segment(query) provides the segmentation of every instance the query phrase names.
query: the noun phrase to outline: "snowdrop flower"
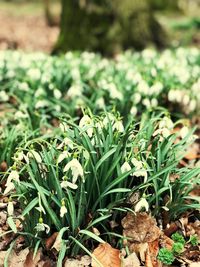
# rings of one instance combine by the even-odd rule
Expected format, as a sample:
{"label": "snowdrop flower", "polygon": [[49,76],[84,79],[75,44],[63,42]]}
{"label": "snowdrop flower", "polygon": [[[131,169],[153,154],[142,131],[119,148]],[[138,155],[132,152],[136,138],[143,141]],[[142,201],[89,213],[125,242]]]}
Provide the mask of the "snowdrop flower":
{"label": "snowdrop flower", "polygon": [[184,126],[185,127],[182,127],[179,133],[180,133],[180,137],[183,139],[188,135],[189,131],[188,127]]}
{"label": "snowdrop flower", "polygon": [[137,170],[139,170],[143,168],[143,162],[136,159],[137,158],[132,158],[131,163],[132,161],[132,163],[136,169]]}
{"label": "snowdrop flower", "polygon": [[0,90],[0,101],[5,102],[7,102],[9,99],[9,97],[6,92],[2,90],[1,92]]}
{"label": "snowdrop flower", "polygon": [[144,208],[146,212],[147,210],[147,213],[149,209],[149,205],[146,199],[147,198],[142,197],[136,205],[135,204],[134,210],[135,212],[139,212],[140,211]]}
{"label": "snowdrop flower", "polygon": [[147,171],[145,170],[138,170],[134,172],[133,172],[132,176],[140,177],[144,177],[144,183],[148,182],[147,181]]}
{"label": "snowdrop flower", "polygon": [[144,183],[146,183],[147,179],[147,172],[143,167],[143,162],[138,160],[135,158],[134,157],[131,161],[134,166],[137,169],[133,172],[132,176],[140,177],[140,176],[144,177]]}
{"label": "snowdrop flower", "polygon": [[70,188],[74,190],[75,190],[79,187],[74,183],[72,183],[64,179],[61,183],[61,188],[68,189],[66,188]]}
{"label": "snowdrop flower", "polygon": [[61,149],[65,146],[70,147],[68,148],[73,149],[74,145],[73,146],[73,141],[67,137],[65,137],[61,144],[56,148]]}
{"label": "snowdrop flower", "polygon": [[49,101],[45,100],[38,100],[36,104],[35,105],[35,109],[37,109],[47,107],[49,106]]}
{"label": "snowdrop flower", "polygon": [[61,202],[60,215],[60,216],[62,219],[67,212],[67,209],[65,205],[65,201],[63,199]]}
{"label": "snowdrop flower", "polygon": [[37,232],[41,232],[46,231],[46,233],[47,235],[50,231],[50,227],[46,224],[43,223],[43,217],[42,219],[40,216],[39,221],[35,227],[35,228]]}
{"label": "snowdrop flower", "polygon": [[33,68],[31,69],[29,69],[27,73],[27,77],[28,75],[31,79],[35,80],[39,80],[41,76],[41,73],[39,69]]}
{"label": "snowdrop flower", "polygon": [[69,128],[69,126],[65,123],[63,122],[59,124],[59,128],[60,128],[62,132],[66,132]]}
{"label": "snowdrop flower", "polygon": [[91,137],[92,137],[93,133],[93,121],[88,115],[84,115],[81,119],[79,123],[79,126],[80,128],[89,127],[86,132],[87,132],[88,136]]}
{"label": "snowdrop flower", "polygon": [[149,86],[146,81],[143,80],[139,82],[138,87],[138,91],[143,94],[146,95],[148,95],[150,89]]}
{"label": "snowdrop flower", "polygon": [[160,135],[160,137],[159,141],[163,141],[163,138],[166,138],[170,136],[171,134],[170,130],[167,128],[160,128],[162,129],[157,129],[153,134],[153,136]]}
{"label": "snowdrop flower", "polygon": [[69,170],[71,170],[73,178],[72,176],[72,183],[75,184],[79,176],[83,179],[84,179],[84,175],[82,166],[81,165],[78,160],[74,158],[75,159],[73,159],[69,162],[65,166],[63,171],[66,172]]}
{"label": "snowdrop flower", "polygon": [[194,99],[192,99],[189,104],[189,109],[190,111],[194,111],[196,107],[196,100]]}
{"label": "snowdrop flower", "polygon": [[154,97],[151,101],[151,106],[154,107],[158,106],[158,100],[155,98]]}
{"label": "snowdrop flower", "polygon": [[8,216],[13,216],[14,212],[14,206],[12,201],[9,201],[8,203],[7,210]]}
{"label": "snowdrop flower", "polygon": [[147,98],[145,98],[142,102],[144,106],[148,107],[147,108],[151,107],[151,104],[149,99]]}
{"label": "snowdrop flower", "polygon": [[121,165],[121,170],[122,174],[131,170],[131,167],[128,162],[124,162],[122,166]]}
{"label": "snowdrop flower", "polygon": [[68,90],[66,95],[70,98],[73,98],[82,96],[82,86],[79,84],[75,84],[71,86]]}
{"label": "snowdrop flower", "polygon": [[53,93],[55,98],[58,99],[60,99],[62,97],[62,93],[57,89],[54,89]]}
{"label": "snowdrop flower", "polygon": [[116,99],[122,100],[123,98],[123,96],[121,92],[119,91],[114,83],[109,83],[111,84],[108,84],[106,89],[109,91],[110,95],[111,98]]}
{"label": "snowdrop flower", "polygon": [[105,102],[103,97],[99,97],[101,98],[98,98],[96,102],[96,106],[100,109],[103,109],[105,106]]}
{"label": "snowdrop flower", "polygon": [[171,119],[165,116],[159,123],[159,128],[164,128],[173,129],[174,125]]}
{"label": "snowdrop flower", "polygon": [[63,151],[59,156],[57,161],[57,165],[58,164],[64,160],[65,159],[71,156],[71,155],[72,154],[67,151]]}
{"label": "snowdrop flower", "polygon": [[112,128],[114,129],[112,130],[115,130],[121,133],[124,132],[124,127],[122,123],[123,122],[119,120],[115,122]]}
{"label": "snowdrop flower", "polygon": [[21,82],[23,83],[20,83],[18,88],[23,91],[28,92],[29,91],[29,87],[27,83],[25,82]]}
{"label": "snowdrop flower", "polygon": [[141,100],[141,94],[139,93],[135,93],[132,97],[134,104],[138,104]]}
{"label": "snowdrop flower", "polygon": [[102,120],[104,121],[102,122],[104,127],[108,127],[107,126],[109,123],[113,123],[116,119],[112,113],[106,113],[106,117]]}
{"label": "snowdrop flower", "polygon": [[21,111],[17,111],[14,115],[15,119],[23,119],[28,117],[28,114],[26,114]]}
{"label": "snowdrop flower", "polygon": [[134,106],[133,105],[130,111],[131,115],[135,116],[137,113],[137,108]]}
{"label": "snowdrop flower", "polygon": [[17,181],[15,182],[20,183],[19,176],[18,172],[16,170],[12,170],[7,179],[7,181],[5,185],[6,188],[4,192],[4,195],[8,194],[9,192],[15,189],[15,185],[14,185],[13,181]]}
{"label": "snowdrop flower", "polygon": [[41,157],[39,153],[33,150],[30,150],[27,154],[28,158],[30,159],[31,158],[35,158],[35,159],[38,163],[42,163],[42,161]]}

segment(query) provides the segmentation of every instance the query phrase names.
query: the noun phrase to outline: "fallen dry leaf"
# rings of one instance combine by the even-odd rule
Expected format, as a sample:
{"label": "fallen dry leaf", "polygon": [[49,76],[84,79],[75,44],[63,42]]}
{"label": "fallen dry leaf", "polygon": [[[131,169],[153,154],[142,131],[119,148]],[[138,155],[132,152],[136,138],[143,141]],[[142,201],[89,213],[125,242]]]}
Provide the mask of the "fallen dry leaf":
{"label": "fallen dry leaf", "polygon": [[42,251],[43,250],[39,249],[35,257],[34,258],[33,260],[33,252],[31,249],[29,252],[24,263],[24,267],[36,267],[40,260],[41,260],[42,256]]}
{"label": "fallen dry leaf", "polygon": [[157,267],[158,265],[157,257],[159,250],[159,241],[158,239],[152,242],[148,243],[148,249],[147,254],[148,252],[151,259],[153,267]]}
{"label": "fallen dry leaf", "polygon": [[123,259],[122,260],[122,266],[125,267],[134,267],[132,266],[137,267],[141,267],[141,266],[140,262],[135,252],[131,253],[127,258]]}
{"label": "fallen dry leaf", "polygon": [[127,213],[126,218],[125,216],[122,220],[122,225],[124,229],[123,231],[123,235],[132,239],[130,242],[137,242],[141,243],[152,242],[157,239],[158,239],[161,233],[160,229],[158,228],[156,224],[156,220],[145,212],[141,212],[143,213],[137,213],[136,215],[132,213]]}
{"label": "fallen dry leaf", "polygon": [[151,256],[148,248],[147,250],[145,260],[145,266],[148,267],[153,267]]}
{"label": "fallen dry leaf", "polygon": [[91,258],[89,256],[85,255],[86,256],[82,256],[80,260],[74,259],[67,259],[64,265],[64,267],[85,267],[90,265],[91,263]]}
{"label": "fallen dry leaf", "polygon": [[50,237],[46,239],[45,244],[46,249],[49,250],[51,248],[55,241],[58,235],[58,232],[54,232],[56,233],[53,233]]}
{"label": "fallen dry leaf", "polygon": [[[94,251],[92,254],[97,260],[101,263],[102,267],[120,267],[121,265],[120,255],[120,251],[117,249],[112,248],[108,243],[103,243],[105,244],[100,244]],[[92,267],[99,267],[99,265],[92,257]]]}

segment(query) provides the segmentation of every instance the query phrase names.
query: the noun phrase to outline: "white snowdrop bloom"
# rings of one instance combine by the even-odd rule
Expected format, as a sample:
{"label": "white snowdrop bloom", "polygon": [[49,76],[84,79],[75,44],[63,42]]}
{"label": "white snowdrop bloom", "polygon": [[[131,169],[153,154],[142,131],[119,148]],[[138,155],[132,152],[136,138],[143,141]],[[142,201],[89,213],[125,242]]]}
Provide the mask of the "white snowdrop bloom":
{"label": "white snowdrop bloom", "polygon": [[68,189],[66,188],[70,188],[75,190],[79,187],[77,185],[66,180],[63,180],[61,183],[61,188]]}
{"label": "white snowdrop bloom", "polygon": [[9,99],[9,97],[7,93],[3,90],[1,91],[0,92],[0,101],[5,102],[7,102]]}
{"label": "white snowdrop bloom", "polygon": [[69,170],[71,170],[73,178],[72,176],[72,183],[74,183],[75,184],[79,176],[84,180],[84,176],[83,169],[81,165],[78,160],[74,158],[75,159],[73,159],[69,162],[65,166],[63,171],[66,172]]}
{"label": "white snowdrop bloom", "polygon": [[147,181],[147,177],[148,175],[146,170],[138,170],[134,172],[133,172],[132,176],[141,177],[139,176],[144,177],[144,183],[148,182]]}
{"label": "white snowdrop bloom", "polygon": [[44,222],[40,222],[36,224],[38,225],[35,226],[36,231],[39,232],[44,232],[45,231],[47,235],[50,231],[50,229],[49,225],[42,223]]}
{"label": "white snowdrop bloom", "polygon": [[174,125],[172,121],[169,117],[165,116],[166,117],[163,117],[161,121],[159,123],[159,128],[164,128],[173,129]]}
{"label": "white snowdrop bloom", "polygon": [[171,133],[169,129],[167,128],[162,128],[161,131],[162,129],[162,134],[164,138],[166,138],[171,135]]}
{"label": "white snowdrop bloom", "polygon": [[15,189],[15,185],[14,185],[13,181],[17,181],[15,182],[20,183],[19,177],[19,173],[15,170],[12,170],[7,179],[5,186],[6,188],[4,192],[4,195],[6,195],[11,192],[11,191]]}
{"label": "white snowdrop bloom", "polygon": [[65,146],[70,147],[68,148],[73,149],[74,145],[73,146],[73,141],[67,137],[65,137],[61,144],[56,148],[61,149]]}
{"label": "white snowdrop bloom", "polygon": [[39,80],[41,76],[41,71],[40,70],[35,68],[32,68],[27,71],[27,77],[28,75],[31,79],[35,80]]}
{"label": "white snowdrop bloom", "polygon": [[54,96],[56,99],[60,99],[62,96],[62,94],[60,90],[56,89],[54,89],[53,92]]}
{"label": "white snowdrop bloom", "polygon": [[6,74],[7,77],[9,78],[13,78],[15,76],[15,72],[13,70],[9,70]]}
{"label": "white snowdrop bloom", "polygon": [[153,69],[152,67],[151,72],[152,77],[156,77],[157,73],[157,71],[154,67]]}
{"label": "white snowdrop bloom", "polygon": [[111,83],[107,85],[107,89],[109,92],[111,98],[116,99],[122,100],[123,98],[123,96],[121,92],[119,91],[114,83]]}
{"label": "white snowdrop bloom", "polygon": [[19,84],[18,88],[22,91],[28,92],[29,91],[29,87],[27,83],[25,82],[23,82]]}
{"label": "white snowdrop bloom", "polygon": [[77,97],[82,96],[82,87],[81,85],[77,83],[78,84],[73,84],[68,90],[66,95],[70,98],[74,98]]}
{"label": "white snowdrop bloom", "polygon": [[116,119],[114,115],[111,113],[106,113],[106,117],[102,120],[104,121],[102,122],[104,127],[106,127],[110,122],[112,124],[115,120]]}
{"label": "white snowdrop bloom", "polygon": [[189,104],[189,109],[190,111],[194,111],[196,107],[196,100],[194,99],[192,99]]}
{"label": "white snowdrop bloom", "polygon": [[135,93],[132,98],[134,103],[134,104],[138,104],[141,100],[141,94],[139,93]]}
{"label": "white snowdrop bloom", "polygon": [[35,105],[35,109],[37,109],[47,107],[49,106],[49,102],[47,100],[43,99],[44,100],[38,100]]}
{"label": "white snowdrop bloom", "polygon": [[12,201],[9,201],[7,206],[7,210],[8,216],[13,216],[14,212],[14,206]]}
{"label": "white snowdrop bloom", "polygon": [[163,141],[163,138],[166,138],[171,135],[171,133],[169,129],[167,128],[159,128],[161,129],[157,129],[153,134],[153,136],[160,135],[160,137],[159,141]]}
{"label": "white snowdrop bloom", "polygon": [[133,78],[133,80],[135,83],[136,84],[141,82],[142,81],[142,77],[140,73],[139,72],[135,74]]}
{"label": "white snowdrop bloom", "polygon": [[144,103],[142,104],[148,108],[151,107],[151,104],[149,99],[148,98],[144,98],[146,99],[143,99],[142,103]]}
{"label": "white snowdrop bloom", "polygon": [[23,112],[19,110],[20,111],[17,111],[14,115],[15,119],[23,119],[28,117],[28,114],[24,113]]}
{"label": "white snowdrop bloom", "polygon": [[99,97],[101,98],[98,98],[96,102],[96,106],[100,109],[104,109],[105,105],[105,102],[103,97]]}
{"label": "white snowdrop bloom", "polygon": [[184,126],[185,127],[182,127],[179,133],[181,138],[183,139],[188,135],[189,131],[188,127]]}
{"label": "white snowdrop bloom", "polygon": [[69,129],[69,125],[68,127],[67,123],[62,122],[59,124],[59,128],[60,128],[62,132],[67,132]]}
{"label": "white snowdrop bloom", "polygon": [[183,97],[182,101],[185,106],[187,106],[189,104],[190,100],[190,98],[188,94],[185,94]]}
{"label": "white snowdrop bloom", "polygon": [[9,182],[11,183],[7,184],[6,189],[5,187],[4,195],[6,195],[15,189],[15,186],[13,182]]}
{"label": "white snowdrop bloom", "polygon": [[137,204],[135,205],[134,210],[135,212],[139,212],[140,211],[144,208],[146,212],[147,210],[147,213],[149,209],[149,205],[146,199],[147,198],[141,198]]}
{"label": "white snowdrop bloom", "polygon": [[139,82],[138,85],[138,91],[143,94],[146,95],[150,94],[149,93],[149,89],[150,90],[149,86],[146,81],[143,80]]}
{"label": "white snowdrop bloom", "polygon": [[157,94],[158,95],[163,89],[163,84],[161,82],[157,82],[151,86],[149,92],[151,94]]}
{"label": "white snowdrop bloom", "polygon": [[41,87],[39,87],[35,92],[35,97],[37,98],[41,96],[44,96],[45,94],[45,92],[43,88]]}
{"label": "white snowdrop bloom", "polygon": [[121,167],[121,172],[123,173],[127,172],[131,170],[131,167],[128,162],[124,162],[122,166]]}
{"label": "white snowdrop bloom", "polygon": [[117,120],[113,125],[112,129],[113,127],[113,130],[115,130],[121,133],[124,132],[124,128],[123,124],[121,120]]}
{"label": "white snowdrop bloom", "polygon": [[84,115],[81,119],[79,123],[79,127],[82,129],[85,127],[89,127],[86,132],[87,132],[88,136],[91,137],[92,137],[93,133],[93,121],[88,115]]}
{"label": "white snowdrop bloom", "polygon": [[131,115],[135,116],[137,114],[137,110],[136,106],[132,106],[132,107],[130,111]]}
{"label": "white snowdrop bloom", "polygon": [[64,160],[65,159],[71,156],[71,155],[72,154],[67,151],[63,151],[59,156],[57,161],[57,165],[58,164]]}
{"label": "white snowdrop bloom", "polygon": [[176,100],[175,95],[175,90],[170,90],[168,93],[168,100],[172,102],[174,102]]}
{"label": "white snowdrop bloom", "polygon": [[80,72],[78,68],[73,68],[71,71],[71,75],[73,80],[76,81],[82,80],[81,79],[81,77]]}
{"label": "white snowdrop bloom", "polygon": [[65,205],[65,201],[63,199],[61,202],[60,215],[60,216],[62,219],[67,212],[67,209]]}
{"label": "white snowdrop bloom", "polygon": [[136,169],[137,170],[139,170],[143,168],[143,162],[136,159],[137,158],[132,158],[131,161],[134,166]]}
{"label": "white snowdrop bloom", "polygon": [[153,98],[151,101],[151,106],[153,107],[157,107],[158,106],[158,102],[156,98]]}
{"label": "white snowdrop bloom", "polygon": [[27,154],[27,156],[29,159],[34,158],[38,163],[42,163],[42,160],[40,154],[34,150],[30,150]]}

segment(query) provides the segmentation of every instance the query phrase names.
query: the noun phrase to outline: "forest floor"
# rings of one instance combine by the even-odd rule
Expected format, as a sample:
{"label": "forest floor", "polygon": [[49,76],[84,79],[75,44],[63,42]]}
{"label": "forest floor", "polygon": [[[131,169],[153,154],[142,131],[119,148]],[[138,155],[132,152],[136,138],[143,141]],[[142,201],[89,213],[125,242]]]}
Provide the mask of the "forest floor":
{"label": "forest floor", "polygon": [[[49,53],[54,45],[57,39],[59,32],[59,27],[57,26],[49,27],[46,22],[44,14],[44,8],[40,3],[36,4],[30,3],[10,3],[0,2],[0,23],[1,27],[0,34],[0,50],[9,49],[17,49],[22,50],[28,52],[37,51],[41,51]],[[57,14],[59,13],[59,7],[57,4],[54,9]]]}

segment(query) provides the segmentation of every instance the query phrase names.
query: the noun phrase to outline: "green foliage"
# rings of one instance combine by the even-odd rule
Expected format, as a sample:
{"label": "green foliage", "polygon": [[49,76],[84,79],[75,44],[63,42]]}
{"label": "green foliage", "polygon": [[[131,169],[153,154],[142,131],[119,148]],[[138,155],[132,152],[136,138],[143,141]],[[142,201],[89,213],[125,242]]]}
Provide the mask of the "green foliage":
{"label": "green foliage", "polygon": [[158,258],[161,262],[167,265],[171,265],[175,259],[174,255],[173,255],[172,251],[171,251],[166,248],[161,248],[159,251]]}
{"label": "green foliage", "polygon": [[199,243],[198,236],[194,235],[191,235],[189,241],[187,242],[191,243],[192,246],[197,246]]}
{"label": "green foliage", "polygon": [[173,245],[172,250],[174,254],[181,254],[183,252],[184,248],[184,244],[177,242],[176,241]]}
{"label": "green foliage", "polygon": [[186,242],[183,236],[177,232],[175,233],[171,236],[171,237],[173,241],[181,244],[184,246]]}

